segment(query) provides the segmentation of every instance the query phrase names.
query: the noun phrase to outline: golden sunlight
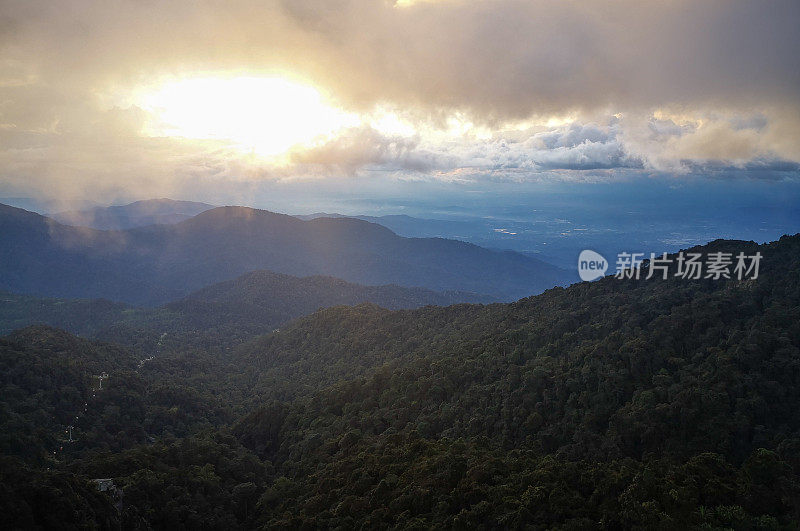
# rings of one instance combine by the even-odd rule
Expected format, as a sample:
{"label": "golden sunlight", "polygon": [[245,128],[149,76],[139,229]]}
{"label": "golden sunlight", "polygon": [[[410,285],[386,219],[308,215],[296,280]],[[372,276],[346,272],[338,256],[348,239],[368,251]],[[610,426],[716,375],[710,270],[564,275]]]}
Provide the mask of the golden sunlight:
{"label": "golden sunlight", "polygon": [[148,134],[155,136],[170,136],[197,139],[216,139],[229,141],[242,150],[264,156],[277,156],[298,145],[309,145],[329,139],[342,128],[357,125],[360,121],[358,116],[331,106],[315,88],[279,78],[253,77],[231,78],[194,78],[168,83],[141,95],[137,104],[153,116],[154,120],[148,127]]}

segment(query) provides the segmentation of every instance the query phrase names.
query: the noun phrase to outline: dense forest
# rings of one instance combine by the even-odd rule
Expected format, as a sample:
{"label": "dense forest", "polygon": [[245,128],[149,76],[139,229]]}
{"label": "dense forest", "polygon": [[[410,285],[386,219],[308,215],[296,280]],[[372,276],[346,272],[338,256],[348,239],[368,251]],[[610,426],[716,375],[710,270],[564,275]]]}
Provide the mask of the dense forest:
{"label": "dense forest", "polygon": [[352,305],[369,302],[388,309],[406,309],[432,305],[444,306],[462,302],[487,302],[492,298],[466,292],[438,292],[420,288],[410,288],[393,285],[365,286],[323,276],[299,277],[260,270],[197,290],[185,297],[156,308],[138,307],[102,299],[54,299],[0,292],[0,333],[6,333],[31,324],[45,324],[87,337],[106,339],[127,344],[131,341],[144,352],[155,353],[158,344],[167,341],[176,345],[192,344],[201,336],[203,342],[213,336],[215,342],[229,346],[275,329],[298,317],[310,314],[319,309],[340,305]]}
{"label": "dense forest", "polygon": [[[256,278],[203,292],[202,310],[186,317],[192,298],[148,312],[113,303],[58,301],[77,309],[53,314],[53,303],[8,296],[16,308],[36,306],[40,315],[71,316],[63,325],[88,339],[43,324],[20,329],[0,339],[0,480],[3,527],[170,529],[304,528],[684,529],[798,529],[800,518],[800,234],[767,245],[718,240],[694,251],[763,253],[758,279],[606,279],[556,289],[509,304],[464,304],[393,310],[369,303],[321,309],[274,330],[259,327],[260,301],[245,298]],[[237,300],[248,318],[237,318]]]}

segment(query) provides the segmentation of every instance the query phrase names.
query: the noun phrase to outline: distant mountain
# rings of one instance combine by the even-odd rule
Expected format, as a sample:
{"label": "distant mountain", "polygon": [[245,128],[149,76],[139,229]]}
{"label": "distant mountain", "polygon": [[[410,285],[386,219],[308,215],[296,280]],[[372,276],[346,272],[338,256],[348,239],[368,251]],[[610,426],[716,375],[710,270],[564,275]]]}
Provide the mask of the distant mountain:
{"label": "distant mountain", "polygon": [[12,207],[0,206],[0,247],[5,251],[0,258],[0,288],[11,292],[71,298],[103,298],[136,304],[160,304],[178,298],[202,287],[260,269],[299,276],[326,275],[368,285],[393,284],[444,291],[463,291],[486,294],[496,299],[512,300],[573,281],[574,274],[518,253],[492,251],[468,243],[437,238],[404,238],[379,225],[349,218],[303,221],[291,216],[243,207],[217,207],[175,225],[154,225],[121,231],[101,231],[89,228],[66,226],[52,219]]}
{"label": "distant mountain", "polygon": [[124,233],[65,226],[45,216],[0,204],[0,289],[17,293],[76,298],[105,298],[122,301],[145,300],[158,293],[168,301],[170,293],[176,297],[182,294],[164,288],[148,274],[149,269],[138,267],[140,262],[130,255],[130,249]]}
{"label": "distant mountain", "polygon": [[179,201],[168,199],[153,199],[139,201],[120,206],[98,207],[85,210],[76,210],[60,212],[52,215],[52,218],[67,225],[82,226],[105,230],[120,230],[157,224],[174,224],[190,218],[204,211],[215,207],[209,204],[189,201]]}
{"label": "distant mountain", "polygon": [[309,220],[323,218],[344,218],[349,217],[379,224],[388,228],[400,236],[412,238],[423,238],[438,237],[468,242],[485,248],[515,251],[560,267],[571,267],[580,250],[587,247],[597,247],[605,254],[615,254],[610,245],[615,240],[608,234],[592,234],[591,242],[587,239],[579,239],[568,242],[563,241],[563,227],[554,227],[558,222],[552,219],[542,223],[515,221],[482,217],[451,219],[418,218],[403,214],[375,216],[361,215],[347,216],[336,213],[319,212],[305,215],[297,215],[298,219]]}
{"label": "distant mountain", "polygon": [[341,214],[335,213],[319,212],[309,214],[301,214],[293,216],[301,220],[308,221],[320,218],[347,218],[349,217],[358,219],[358,216],[349,216]]}
{"label": "distant mountain", "polygon": [[29,197],[0,197],[0,204],[12,206],[43,214],[67,210],[83,210],[98,207],[98,203],[90,200],[82,199],[40,199]]}
{"label": "distant mountain", "polygon": [[453,220],[418,218],[402,214],[377,216],[360,215],[348,216],[336,213],[328,213],[321,212],[304,215],[296,215],[297,218],[307,221],[322,218],[331,218],[335,219],[346,218],[358,219],[385,226],[397,234],[406,237],[446,237],[459,234],[472,236],[475,229],[475,224],[462,220]]}

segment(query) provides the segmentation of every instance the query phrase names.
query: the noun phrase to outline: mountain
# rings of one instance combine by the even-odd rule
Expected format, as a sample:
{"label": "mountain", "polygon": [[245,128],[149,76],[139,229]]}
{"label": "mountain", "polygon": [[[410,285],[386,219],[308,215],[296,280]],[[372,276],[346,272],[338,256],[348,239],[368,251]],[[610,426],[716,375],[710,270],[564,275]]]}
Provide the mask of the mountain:
{"label": "mountain", "polygon": [[139,201],[120,206],[97,207],[86,210],[76,210],[59,212],[49,216],[61,223],[68,225],[87,227],[104,230],[119,230],[157,224],[173,224],[190,218],[200,213],[213,208],[211,204],[187,201],[179,201],[168,199],[153,199]]}
{"label": "mountain", "polygon": [[[0,248],[4,249],[0,257],[0,289],[17,293],[76,298],[103,297],[119,301],[151,297],[153,293],[164,289],[139,264],[135,257],[128,258],[130,251],[124,233],[66,226],[46,217],[21,209],[0,205]],[[166,301],[170,297],[164,293]]]}
{"label": "mountain", "polygon": [[[77,339],[48,328],[34,327],[0,340],[3,385],[0,401],[0,431],[16,461],[0,460],[0,485],[19,480],[26,489],[4,489],[6,528],[44,516],[24,509],[67,491],[81,510],[65,519],[83,518],[80,528],[113,516],[123,528],[195,528],[796,529],[800,521],[800,234],[768,244],[718,240],[689,252],[762,254],[758,278],[678,279],[674,260],[667,279],[604,279],[550,290],[509,304],[461,305],[392,311],[369,304],[324,309],[232,349],[170,347],[132,371],[127,350]],[[122,494],[115,514],[79,486],[81,478],[111,478]],[[65,443],[53,458],[46,454],[72,416],[49,418],[76,406],[88,408],[77,420],[80,442]],[[103,391],[87,402],[85,375],[110,366]],[[206,299],[234,302],[211,291]]]}
{"label": "mountain", "polygon": [[475,232],[488,230],[483,225],[487,223],[484,219],[481,226],[476,230],[476,223],[463,220],[454,220],[419,218],[406,215],[389,215],[375,216],[361,215],[347,216],[336,213],[326,213],[321,212],[304,215],[296,215],[299,219],[308,220],[323,218],[348,218],[358,219],[385,226],[397,234],[407,237],[435,237],[447,234],[459,234],[473,236]]}
{"label": "mountain", "polygon": [[113,302],[105,299],[69,299],[43,298],[27,295],[21,295],[0,291],[0,334],[10,333],[15,330],[33,325],[47,325],[61,329],[86,337],[94,336],[99,331],[121,322],[126,322],[151,311],[141,309],[122,303]]}
{"label": "mountain", "polygon": [[100,206],[97,202],[85,199],[40,199],[29,197],[0,197],[0,204],[8,205],[27,210],[44,214],[66,210],[87,209],[94,208]]}
{"label": "mountain", "polygon": [[18,293],[71,298],[104,298],[128,303],[153,305],[173,300],[209,284],[234,278],[249,271],[263,269],[299,276],[326,275],[366,285],[392,284],[443,291],[466,291],[509,300],[536,293],[553,286],[572,282],[574,274],[518,253],[493,251],[462,242],[435,238],[404,238],[379,225],[349,218],[304,221],[285,215],[241,207],[214,208],[178,224],[149,226],[121,231],[101,231],[89,228],[67,226],[35,213],[0,205],[0,247],[7,251],[0,259],[0,289]]}
{"label": "mountain", "polygon": [[337,278],[316,276],[301,278],[262,270],[248,273],[235,279],[208,286],[190,294],[186,297],[157,308],[140,308],[103,299],[51,299],[0,292],[0,334],[31,325],[46,324],[88,337],[100,337],[129,344],[122,334],[142,340],[146,338],[155,343],[166,331],[170,336],[170,341],[185,340],[187,334],[211,334],[228,342],[268,332],[294,319],[327,307],[369,302],[388,309],[407,309],[430,305],[448,305],[467,302],[489,302],[490,298],[464,292],[436,292],[420,288],[409,288],[392,285],[366,286],[346,282]]}
{"label": "mountain", "polygon": [[[59,447],[59,438],[66,426],[79,423],[73,421],[84,414],[85,404],[93,399],[92,389],[98,386],[97,375],[107,372],[117,375],[135,369],[138,359],[130,352],[114,345],[95,343],[77,338],[63,331],[46,327],[30,327],[15,332],[0,339],[0,388],[3,398],[4,430],[0,431],[0,451],[4,455],[19,455],[36,461]],[[121,442],[113,443],[116,432],[102,434],[104,442],[119,446]],[[133,413],[131,408],[125,414]]]}
{"label": "mountain", "polygon": [[219,324],[222,319],[232,325],[248,323],[271,323],[278,325],[323,308],[344,305],[355,305],[367,302],[389,309],[409,309],[429,305],[445,306],[465,302],[488,302],[490,298],[462,292],[436,292],[420,288],[407,288],[394,285],[366,286],[351,283],[331,277],[315,276],[301,278],[262,270],[248,273],[230,281],[223,282],[201,289],[178,301],[165,305],[165,309],[187,315],[198,328]]}
{"label": "mountain", "polygon": [[353,218],[358,219],[358,216],[348,216],[336,213],[317,212],[315,213],[307,214],[303,214],[293,215],[297,218],[306,221],[308,221],[320,218]]}
{"label": "mountain", "polygon": [[762,247],[750,242],[717,241],[691,251],[763,253],[762,273],[756,280],[621,280],[610,277],[506,304],[436,308],[391,312],[368,306],[324,310],[238,349],[235,366],[256,366],[262,373],[262,408],[240,420],[233,430],[248,447],[278,464],[287,481],[274,484],[260,521],[269,528],[283,525],[466,528],[716,528],[795,527],[800,521],[800,412],[795,405],[800,401],[800,238],[800,234]]}

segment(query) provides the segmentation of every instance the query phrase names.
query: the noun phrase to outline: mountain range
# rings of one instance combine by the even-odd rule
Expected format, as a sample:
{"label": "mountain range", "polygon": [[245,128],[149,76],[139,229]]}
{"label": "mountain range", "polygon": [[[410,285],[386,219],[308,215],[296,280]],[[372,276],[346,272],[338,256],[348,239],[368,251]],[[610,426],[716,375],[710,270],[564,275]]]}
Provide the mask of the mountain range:
{"label": "mountain range", "polygon": [[67,225],[86,227],[104,230],[121,230],[157,224],[173,224],[183,221],[215,207],[209,204],[189,201],[179,201],[168,199],[153,199],[138,201],[126,205],[103,207],[96,207],[84,210],[74,210],[58,212],[50,215],[55,220]]}
{"label": "mountain range", "polygon": [[327,275],[366,285],[392,284],[436,290],[470,292],[500,300],[513,300],[573,281],[573,274],[522,254],[490,250],[462,242],[437,238],[403,238],[380,225],[350,218],[301,220],[291,216],[243,207],[221,207],[207,210],[185,221],[168,225],[152,225],[124,230],[106,230],[69,226],[32,212],[0,204],[0,247],[5,251],[0,259],[0,290],[51,297],[102,298],[134,304],[157,305],[183,297],[194,290],[259,269],[298,276]]}
{"label": "mountain range", "polygon": [[137,338],[137,345],[142,346],[148,341],[151,351],[164,332],[169,332],[171,342],[186,340],[187,335],[214,333],[216,337],[232,341],[268,332],[294,319],[327,307],[371,303],[390,310],[416,308],[429,305],[445,306],[466,302],[489,302],[488,298],[461,292],[437,292],[420,288],[409,288],[392,285],[364,286],[329,277],[315,276],[302,278],[266,271],[253,271],[234,279],[205,287],[185,297],[156,308],[141,308],[105,299],[59,299],[0,292],[0,335],[26,326],[43,324],[63,329],[83,336],[118,340],[122,337]]}
{"label": "mountain range", "polygon": [[[245,323],[238,343],[209,330],[193,343],[164,341],[156,353],[145,359],[134,338],[108,335],[105,342],[89,341],[43,325],[25,328],[0,339],[0,523],[6,527],[191,528],[794,529],[800,519],[800,234],[768,244],[720,239],[687,252],[762,254],[758,278],[687,279],[676,276],[675,256],[666,278],[617,279],[611,276],[503,304],[439,306],[393,311],[370,304],[324,308],[265,334],[253,336]],[[195,297],[228,308],[262,282],[258,274],[202,291]],[[112,486],[105,494],[86,485],[99,477]],[[159,333],[169,319],[154,324]],[[243,308],[260,305],[244,299]]]}

